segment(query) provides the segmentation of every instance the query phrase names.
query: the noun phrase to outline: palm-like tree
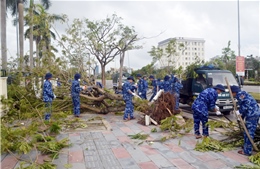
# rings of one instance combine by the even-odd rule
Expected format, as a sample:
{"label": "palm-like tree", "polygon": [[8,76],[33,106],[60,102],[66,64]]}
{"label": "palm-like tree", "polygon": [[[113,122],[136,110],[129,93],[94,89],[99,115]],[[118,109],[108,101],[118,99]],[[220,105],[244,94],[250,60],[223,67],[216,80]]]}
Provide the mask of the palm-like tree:
{"label": "palm-like tree", "polygon": [[[20,52],[19,50],[20,60],[20,68],[24,67],[23,66],[24,45],[24,18],[23,14],[24,10],[24,3],[26,3],[29,1],[25,0],[6,0],[6,7],[11,10],[11,12],[12,16],[18,15],[17,14],[18,11],[19,15],[19,20],[18,18],[19,24],[19,46]],[[46,9],[48,9],[50,6],[50,0],[41,0],[41,2]],[[30,62],[32,62],[32,54],[33,46],[30,44]],[[34,0],[30,0],[30,8],[33,8],[34,4]],[[33,43],[32,40],[30,43]],[[2,4],[1,7],[2,9]],[[6,28],[6,23],[5,26]],[[2,1],[4,0],[0,0]]]}
{"label": "palm-like tree", "polygon": [[[33,14],[33,12],[35,8],[34,0],[30,0],[29,14],[30,18],[29,22],[30,30],[29,38],[30,42],[30,70],[32,70],[33,66],[33,17],[34,19]],[[50,5],[51,5],[50,0],[41,0],[41,3],[45,9],[49,9]]]}
{"label": "palm-like tree", "polygon": [[2,69],[7,69],[7,54],[6,49],[7,51],[6,38],[6,0],[1,0],[1,51],[2,59],[1,57],[2,61]]}
{"label": "palm-like tree", "polygon": [[[48,14],[43,6],[38,4],[39,5],[34,5],[33,18],[33,39],[36,43],[36,56],[39,64],[40,57],[41,58],[45,58],[44,55],[48,54],[46,55],[52,56],[51,50],[53,50],[53,47],[51,47],[51,39],[56,39],[56,37],[54,33],[50,30],[51,28],[51,24],[55,21],[64,21],[64,20],[63,16],[52,14]],[[26,30],[25,34],[25,38],[30,38],[31,32],[31,28],[30,28]],[[31,19],[30,14],[26,16],[27,20]]]}
{"label": "palm-like tree", "polygon": [[24,47],[24,41],[23,37],[24,27],[23,11],[24,7],[24,3],[28,2],[26,1],[28,0],[6,0],[6,7],[9,9],[11,9],[11,12],[12,16],[18,15],[17,14],[18,11],[19,15],[19,46],[20,52],[19,50],[20,61],[19,68],[22,69],[23,67],[23,63]]}

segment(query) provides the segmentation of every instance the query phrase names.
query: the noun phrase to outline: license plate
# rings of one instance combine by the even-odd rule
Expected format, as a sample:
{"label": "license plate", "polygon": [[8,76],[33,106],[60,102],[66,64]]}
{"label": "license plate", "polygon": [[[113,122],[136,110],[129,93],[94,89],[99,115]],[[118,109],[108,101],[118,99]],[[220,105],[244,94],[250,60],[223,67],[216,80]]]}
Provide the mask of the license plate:
{"label": "license plate", "polygon": [[232,109],[234,107],[232,106],[223,106],[223,109]]}

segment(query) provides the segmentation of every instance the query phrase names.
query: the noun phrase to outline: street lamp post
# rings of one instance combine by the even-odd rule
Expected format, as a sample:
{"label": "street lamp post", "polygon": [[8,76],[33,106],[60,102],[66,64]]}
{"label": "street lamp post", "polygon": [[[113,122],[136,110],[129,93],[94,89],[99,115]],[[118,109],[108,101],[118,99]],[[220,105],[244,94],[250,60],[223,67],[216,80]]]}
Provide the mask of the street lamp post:
{"label": "street lamp post", "polygon": [[239,8],[239,0],[237,1],[238,13],[238,56],[240,56],[240,21]]}

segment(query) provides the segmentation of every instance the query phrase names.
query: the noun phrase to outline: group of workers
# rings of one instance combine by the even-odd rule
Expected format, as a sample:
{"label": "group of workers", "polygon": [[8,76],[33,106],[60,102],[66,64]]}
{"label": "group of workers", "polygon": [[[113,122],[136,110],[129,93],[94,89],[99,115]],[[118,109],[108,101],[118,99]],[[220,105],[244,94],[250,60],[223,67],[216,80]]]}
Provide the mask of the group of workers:
{"label": "group of workers", "polygon": [[[56,97],[53,91],[52,84],[50,81],[52,79],[52,75],[51,73],[47,73],[45,76],[45,80],[43,86],[43,100],[45,104],[45,112],[44,119],[47,121],[49,121],[51,116],[52,108],[52,103],[53,101]],[[81,91],[86,89],[85,85],[81,87],[80,85],[80,81],[81,75],[78,73],[77,72],[74,76],[74,80],[72,81],[71,90],[71,94],[73,105],[73,109],[74,115],[75,117],[79,117],[80,113],[80,93]]]}
{"label": "group of workers", "polygon": [[[211,88],[208,88],[201,92],[192,105],[193,116],[194,122],[194,131],[196,139],[209,136],[208,127],[208,111],[212,111],[219,115],[221,114],[217,105],[216,107],[216,101],[219,94],[225,91],[225,86],[219,84]],[[260,115],[260,109],[258,104],[254,98],[250,94],[246,92],[241,90],[238,86],[230,86],[233,97],[235,97],[239,106],[239,110],[235,112],[239,117],[240,115],[245,122],[245,125],[251,138],[253,139],[255,134],[259,119]],[[138,81],[136,87],[134,78],[131,76],[127,78],[127,82],[124,83],[122,89],[123,99],[125,102],[125,109],[124,113],[123,120],[128,120],[135,119],[133,112],[134,112],[134,106],[132,100],[135,95],[143,99],[147,99],[148,83],[145,76],[138,74],[137,77]],[[172,94],[172,96],[176,98],[176,105],[175,109],[179,109],[179,93],[181,88],[183,87],[178,78],[173,75],[165,75],[163,82],[159,79],[156,80],[154,76],[150,74],[149,79],[153,88],[152,89],[152,95],[149,101],[152,101],[155,96],[159,90],[163,90],[164,92],[168,92]],[[53,99],[56,97],[52,89],[52,85],[50,81],[52,77],[52,73],[47,73],[45,76],[45,81],[43,87],[43,100],[45,103],[45,120],[50,120],[51,112],[51,107]],[[79,117],[80,113],[80,92],[86,88],[80,86],[80,82],[81,74],[76,73],[72,82],[71,89],[71,94],[73,105],[73,111],[75,117]],[[248,156],[252,154],[252,144],[249,139],[246,133],[244,131],[244,142],[243,149],[237,152]],[[202,124],[202,135],[200,134],[200,124]]]}
{"label": "group of workers", "polygon": [[[135,85],[135,81],[133,77],[131,76],[127,78],[128,81],[123,85],[122,89],[123,98],[126,104],[126,106],[123,119],[128,120],[133,118],[133,114],[134,108],[132,100],[133,96],[137,96],[143,99],[147,100],[147,96],[148,86],[147,77],[140,74],[136,74],[138,75],[136,76],[138,80],[136,87]],[[175,99],[176,103],[175,110],[179,109],[179,103],[180,89],[183,87],[178,78],[176,76],[175,78],[173,74],[171,76],[167,75],[165,76],[163,82],[159,79],[156,80],[154,76],[152,75],[148,76],[152,86],[152,95],[149,100],[151,102],[159,91],[163,89],[164,93],[169,92]],[[137,91],[137,94],[134,92]]]}
{"label": "group of workers", "polygon": [[[219,108],[216,104],[216,101],[219,94],[225,91],[225,86],[218,84],[212,88],[208,88],[201,92],[194,102],[192,106],[193,115],[194,121],[194,131],[196,139],[198,139],[202,137],[200,133],[200,122],[202,125],[202,134],[205,138],[209,136],[208,127],[208,115],[209,117],[208,111],[214,111],[218,115],[220,115]],[[245,125],[252,140],[254,139],[255,133],[258,123],[260,115],[260,109],[258,104],[254,98],[248,93],[240,90],[239,86],[231,86],[230,88],[233,96],[237,101],[238,106],[239,104],[239,110],[236,111],[237,116],[241,116],[244,121]],[[250,156],[252,153],[252,144],[245,130],[243,134],[244,139],[244,143],[242,147],[243,149],[238,151],[239,154]]]}

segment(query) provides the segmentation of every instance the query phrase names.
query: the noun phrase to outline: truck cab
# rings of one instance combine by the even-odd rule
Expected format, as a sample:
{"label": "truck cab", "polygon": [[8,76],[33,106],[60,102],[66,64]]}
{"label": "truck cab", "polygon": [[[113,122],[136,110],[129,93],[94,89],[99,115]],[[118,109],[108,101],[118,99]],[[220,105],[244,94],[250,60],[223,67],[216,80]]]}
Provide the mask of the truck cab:
{"label": "truck cab", "polygon": [[195,74],[196,75],[192,78],[187,78],[186,80],[182,81],[183,87],[183,88],[180,92],[180,102],[184,104],[188,104],[191,105],[196,97],[205,89],[211,87],[215,86],[218,84],[222,84],[226,89],[225,91],[218,95],[218,98],[216,102],[216,105],[218,105],[222,113],[228,113],[234,109],[233,104],[228,90],[227,87],[225,79],[226,77],[228,80],[230,85],[235,85],[239,86],[235,78],[231,72],[227,70],[220,70],[219,68],[207,67],[202,67],[194,70]]}

